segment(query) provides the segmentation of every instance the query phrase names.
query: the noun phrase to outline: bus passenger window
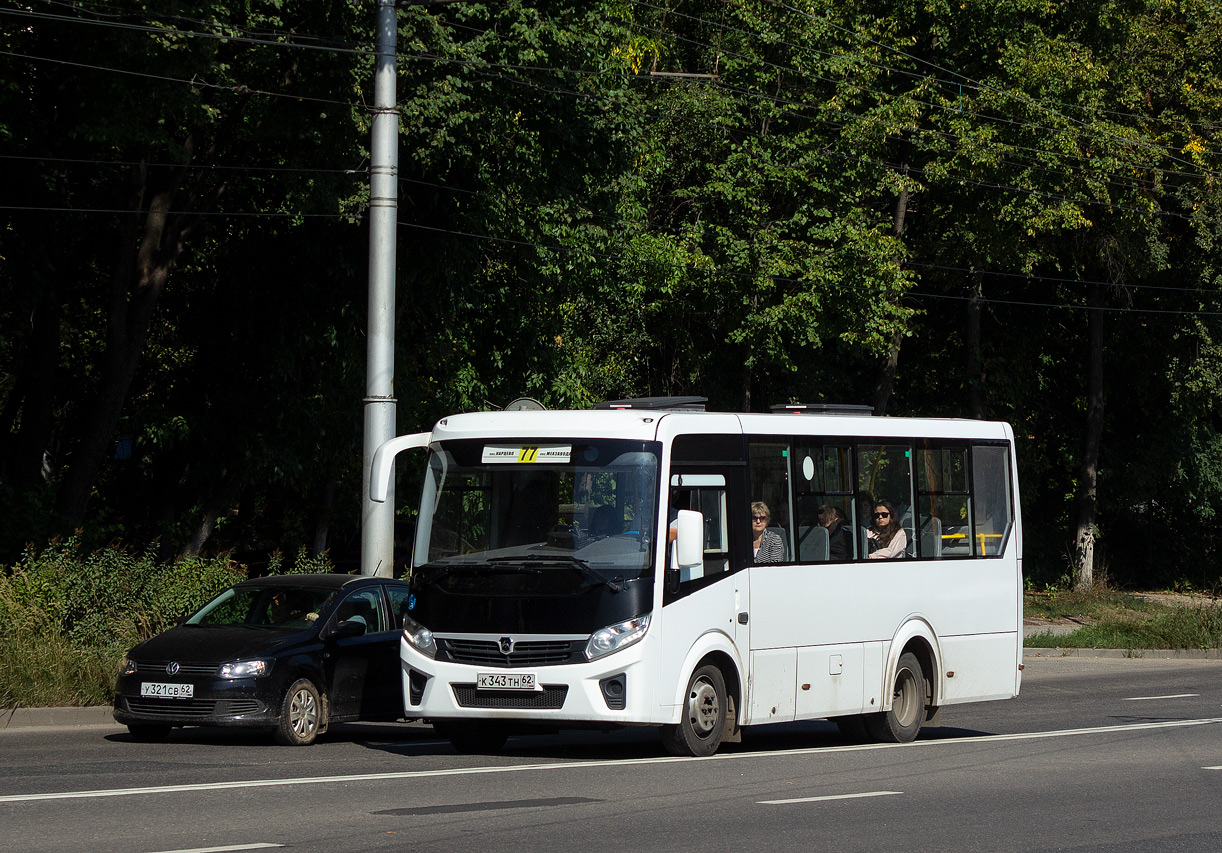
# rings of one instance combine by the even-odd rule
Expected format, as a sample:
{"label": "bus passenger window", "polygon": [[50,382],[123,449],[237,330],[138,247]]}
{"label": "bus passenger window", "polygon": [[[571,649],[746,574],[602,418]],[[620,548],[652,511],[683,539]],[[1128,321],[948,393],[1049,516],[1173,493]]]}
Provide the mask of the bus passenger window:
{"label": "bus passenger window", "polygon": [[974,553],[974,543],[967,533],[971,527],[971,503],[967,485],[967,447],[933,447],[931,442],[925,441],[925,446],[917,450],[916,465],[918,493],[919,545],[918,556],[924,559],[940,559],[951,556],[968,556]]}
{"label": "bus passenger window", "polygon": [[853,560],[856,554],[856,538],[854,534],[854,509],[851,467],[852,453],[850,447],[841,445],[823,445],[799,438],[794,441],[793,471],[795,518],[794,532],[797,540],[797,558],[799,562],[845,562]]}
{"label": "bus passenger window", "polygon": [[858,496],[865,524],[869,525],[862,538],[871,555],[883,554],[896,558],[915,556],[915,533],[912,516],[913,498],[912,451],[911,445],[863,445],[857,447]]}
{"label": "bus passenger window", "polygon": [[1010,532],[1013,515],[1011,497],[1009,452],[1007,446],[976,446],[972,448],[974,515],[973,536],[976,552],[979,556],[994,557],[1002,555]]}
{"label": "bus passenger window", "polygon": [[[788,442],[772,438],[768,440],[753,440],[749,445],[750,487],[753,507],[757,502],[765,505],[769,518],[759,548],[766,556],[757,562],[787,563],[792,561],[794,552],[792,544],[793,515],[790,505],[790,451]],[[756,537],[753,520],[751,526],[753,542]],[[758,511],[752,509],[751,516],[760,515]],[[778,555],[777,543],[778,539],[780,544]]]}

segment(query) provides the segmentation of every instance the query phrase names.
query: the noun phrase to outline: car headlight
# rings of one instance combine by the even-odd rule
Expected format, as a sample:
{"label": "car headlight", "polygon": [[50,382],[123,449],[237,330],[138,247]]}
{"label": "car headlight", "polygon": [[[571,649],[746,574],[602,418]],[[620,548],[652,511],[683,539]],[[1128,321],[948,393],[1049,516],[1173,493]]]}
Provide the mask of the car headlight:
{"label": "car headlight", "polygon": [[403,619],[404,638],[405,642],[417,651],[434,660],[437,652],[437,645],[431,631],[405,615]]}
{"label": "car headlight", "polygon": [[620,650],[634,644],[644,637],[650,624],[651,614],[646,614],[600,629],[592,634],[584,652],[589,661]]}
{"label": "car headlight", "polygon": [[130,658],[125,657],[121,664],[119,674],[121,677],[135,674],[139,670],[136,662]]}
{"label": "car headlight", "polygon": [[271,662],[266,660],[248,660],[222,664],[218,672],[219,677],[224,679],[255,678],[267,675],[271,668]]}

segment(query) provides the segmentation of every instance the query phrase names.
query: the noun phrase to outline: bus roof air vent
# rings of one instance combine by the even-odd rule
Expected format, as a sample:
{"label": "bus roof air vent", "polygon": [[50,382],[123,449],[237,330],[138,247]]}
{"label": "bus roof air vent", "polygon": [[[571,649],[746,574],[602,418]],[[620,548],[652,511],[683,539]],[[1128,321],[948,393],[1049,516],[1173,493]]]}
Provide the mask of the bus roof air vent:
{"label": "bus roof air vent", "polygon": [[707,397],[690,396],[688,397],[647,397],[605,401],[595,404],[594,409],[613,410],[685,411],[706,411]]}
{"label": "bus roof air vent", "polygon": [[802,404],[777,404],[770,407],[771,413],[794,414],[822,414],[868,416],[873,416],[873,408],[867,405],[849,404],[831,404],[827,403],[813,404]]}
{"label": "bus roof air vent", "polygon": [[543,411],[547,408],[543,404],[533,398],[525,397],[519,397],[504,407],[504,411]]}

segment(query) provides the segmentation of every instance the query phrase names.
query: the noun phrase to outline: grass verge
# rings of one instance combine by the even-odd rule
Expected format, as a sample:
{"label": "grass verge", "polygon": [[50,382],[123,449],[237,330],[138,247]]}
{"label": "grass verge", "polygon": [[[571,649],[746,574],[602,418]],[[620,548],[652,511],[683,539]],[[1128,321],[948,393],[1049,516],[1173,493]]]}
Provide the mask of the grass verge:
{"label": "grass verge", "polygon": [[1184,603],[1165,603],[1126,593],[1103,591],[1090,594],[1069,593],[1027,594],[1024,609],[1026,615],[1062,621],[1066,619],[1088,623],[1070,633],[1039,632],[1025,638],[1025,646],[1031,648],[1149,649],[1170,650],[1211,649],[1222,647],[1222,604],[1218,600],[1199,599]]}

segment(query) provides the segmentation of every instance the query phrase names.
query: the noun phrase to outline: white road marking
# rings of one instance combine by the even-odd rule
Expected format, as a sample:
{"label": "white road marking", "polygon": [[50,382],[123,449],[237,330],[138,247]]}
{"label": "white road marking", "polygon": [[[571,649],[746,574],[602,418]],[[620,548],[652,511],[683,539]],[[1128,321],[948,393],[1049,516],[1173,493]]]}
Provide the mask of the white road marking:
{"label": "white road marking", "polygon": [[1122,701],[1144,701],[1169,699],[1188,698],[1197,697],[1201,694],[1193,693],[1185,693],[1183,694],[1176,694],[1160,696],[1153,696],[1131,697],[1124,698]]}
{"label": "white road marking", "polygon": [[1213,770],[1222,771],[1222,765],[1218,766],[1208,766],[1201,769],[1208,770]]}
{"label": "white road marking", "polygon": [[241,851],[283,847],[285,845],[270,843],[253,843],[251,844],[211,847],[205,848],[194,848],[169,851],[160,851],[160,853],[227,853],[227,851]]}
{"label": "white road marking", "polygon": [[909,744],[879,744],[812,747],[782,751],[721,753],[702,758],[670,757],[619,759],[561,763],[495,766],[345,775],[321,777],[266,779],[129,788],[7,795],[0,797],[0,803],[111,797],[250,788],[344,783],[550,771],[607,767],[629,767],[643,765],[805,756],[850,751],[863,751],[905,748],[926,748],[1005,741],[1016,741],[1189,727],[1222,723],[1220,717],[1170,721],[1138,723],[1077,729],[917,741]]}
{"label": "white road marking", "polygon": [[782,805],[841,800],[897,795],[904,792],[892,791],[876,791],[859,793],[821,796],[776,800],[760,801],[756,804],[769,805]]}

